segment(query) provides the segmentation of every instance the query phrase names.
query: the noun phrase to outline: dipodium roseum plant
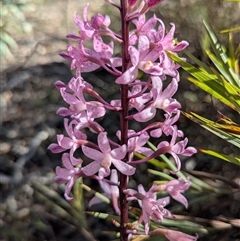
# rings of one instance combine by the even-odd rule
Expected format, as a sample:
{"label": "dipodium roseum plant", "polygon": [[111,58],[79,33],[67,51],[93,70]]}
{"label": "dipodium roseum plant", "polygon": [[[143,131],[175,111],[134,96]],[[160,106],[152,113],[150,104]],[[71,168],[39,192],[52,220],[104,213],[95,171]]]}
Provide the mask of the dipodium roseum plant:
{"label": "dipodium roseum plant", "polygon": [[[176,124],[180,114],[181,104],[174,98],[180,79],[178,71],[179,66],[168,57],[167,51],[177,56],[179,51],[184,49],[189,45],[185,40],[177,43],[174,39],[175,25],[171,23],[171,29],[167,31],[163,22],[155,15],[148,19],[145,14],[163,0],[121,0],[119,4],[110,0],[106,1],[119,10],[121,22],[121,33],[116,33],[110,29],[111,20],[109,16],[104,16],[99,13],[88,20],[88,4],[83,11],[83,19],[74,14],[75,22],[79,30],[77,35],[70,34],[66,37],[75,40],[76,44],[69,44],[66,51],[60,55],[71,62],[71,68],[76,70],[76,75],[66,84],[60,81],[55,83],[67,105],[56,112],[63,117],[66,134],[57,135],[57,143],[51,144],[48,148],[54,153],[62,153],[62,167],[56,167],[56,182],[65,184],[65,198],[70,201],[74,198],[70,192],[77,179],[94,179],[98,180],[105,196],[111,199],[115,211],[119,218],[119,236],[122,241],[126,241],[139,235],[152,236],[161,235],[171,241],[180,240],[197,240],[197,237],[179,231],[163,228],[161,224],[165,218],[174,219],[174,214],[169,211],[167,207],[172,198],[188,208],[188,202],[183,193],[190,188],[189,178],[181,177],[158,185],[154,183],[147,190],[140,182],[135,189],[129,187],[129,182],[140,166],[164,154],[171,156],[176,167],[171,172],[173,176],[179,172],[181,168],[180,156],[190,156],[196,153],[196,148],[188,146],[188,140]],[[105,100],[95,91],[93,86],[86,82],[81,73],[94,71],[100,67],[104,68],[107,72],[115,77],[115,85],[119,86],[121,99],[115,100]],[[99,118],[111,118],[113,111],[119,114],[119,120],[117,138],[108,134],[109,126],[103,126],[98,122]],[[136,222],[129,218],[129,205],[135,205],[133,200],[136,200],[141,211]],[[134,131],[128,127],[133,122],[141,123],[142,128]],[[121,45],[121,55],[116,57],[114,45]],[[86,132],[96,136],[96,142],[90,141]],[[89,202],[90,206],[99,202],[99,198],[95,197]],[[148,145],[149,140],[157,144],[156,150]],[[157,194],[167,194],[163,197],[159,198]],[[87,47],[92,41],[92,48]],[[163,118],[158,118],[162,113]]]}

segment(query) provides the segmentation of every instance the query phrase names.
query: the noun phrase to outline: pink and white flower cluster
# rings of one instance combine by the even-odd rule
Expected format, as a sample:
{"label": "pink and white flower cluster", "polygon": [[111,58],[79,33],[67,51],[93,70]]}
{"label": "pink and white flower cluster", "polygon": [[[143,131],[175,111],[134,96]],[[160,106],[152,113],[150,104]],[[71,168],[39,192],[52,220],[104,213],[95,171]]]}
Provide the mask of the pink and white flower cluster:
{"label": "pink and white flower cluster", "polygon": [[[119,191],[118,172],[129,177],[134,175],[137,167],[143,163],[162,154],[171,154],[176,164],[177,170],[181,169],[181,162],[179,156],[190,156],[197,152],[194,147],[187,147],[188,140],[178,128],[176,124],[180,114],[181,104],[173,97],[177,90],[180,79],[177,65],[168,57],[167,52],[169,51],[176,55],[180,51],[186,48],[188,44],[185,40],[178,43],[174,40],[175,25],[171,24],[171,28],[167,33],[163,22],[155,15],[146,20],[145,12],[163,0],[127,0],[127,13],[124,20],[132,27],[127,39],[110,29],[111,20],[109,16],[98,14],[88,19],[88,5],[84,8],[82,20],[75,13],[74,20],[79,30],[78,35],[68,34],[68,38],[76,41],[75,45],[69,44],[66,52],[61,53],[62,57],[71,61],[71,68],[76,70],[76,75],[66,84],[60,81],[56,81],[56,86],[59,90],[68,107],[61,107],[56,113],[64,117],[64,124],[67,135],[57,135],[57,143],[51,144],[48,148],[55,153],[63,153],[62,158],[63,167],[56,167],[56,182],[66,183],[65,196],[67,200],[72,200],[70,193],[74,183],[79,177],[98,179],[106,196],[112,199],[116,212],[121,215],[118,203]],[[128,201],[137,200],[142,210],[142,214],[139,220],[139,225],[143,220],[145,224],[145,232],[149,233],[150,219],[161,222],[164,217],[171,218],[175,217],[165,207],[169,202],[169,196],[158,200],[155,195],[160,191],[166,192],[173,198],[187,207],[187,200],[181,193],[189,188],[189,181],[180,179],[171,181],[162,186],[153,186],[147,193],[140,183],[137,191],[130,189],[124,190],[128,197]],[[105,100],[95,91],[93,87],[82,78],[82,72],[90,72],[101,67],[117,78],[114,84],[128,88],[127,96],[118,100]],[[120,127],[117,135],[119,142],[113,141],[107,132],[107,127],[101,126],[98,122],[98,118],[112,118],[108,115],[113,111],[120,113],[123,111],[123,99],[127,102],[128,110],[124,121],[146,123],[141,130],[127,130],[128,138],[124,144],[121,140],[121,134],[124,130]],[[123,62],[123,58],[114,56],[114,44],[126,44],[129,57],[129,62]],[[98,138],[96,143],[90,141],[85,133],[86,128]],[[149,148],[147,144],[149,139],[158,142],[156,152]],[[133,153],[139,152],[146,157],[141,160],[137,160]],[[121,10],[122,6],[108,0],[108,2]],[[80,150],[84,160],[76,156],[76,150]],[[90,163],[85,162],[86,158],[91,159]],[[86,47],[92,42],[92,48]],[[111,175],[111,180],[105,179]],[[95,199],[90,204],[97,203]],[[141,74],[145,77],[140,79]],[[164,118],[160,119],[161,113]],[[105,39],[112,39],[106,42]]]}

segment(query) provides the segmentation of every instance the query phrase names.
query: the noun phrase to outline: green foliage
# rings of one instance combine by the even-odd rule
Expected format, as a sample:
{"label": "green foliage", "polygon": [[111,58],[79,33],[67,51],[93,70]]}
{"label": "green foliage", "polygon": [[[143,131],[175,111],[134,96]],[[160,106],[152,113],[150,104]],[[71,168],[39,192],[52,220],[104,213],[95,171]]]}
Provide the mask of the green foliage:
{"label": "green foliage", "polygon": [[[234,48],[233,37],[232,33],[229,33],[229,41],[228,54],[225,49],[220,43],[217,37],[208,24],[204,21],[204,25],[210,42],[211,49],[205,49],[205,53],[212,63],[212,66],[210,67],[196,58],[191,54],[185,50],[186,55],[199,67],[196,67],[169,53],[169,56],[181,66],[186,71],[191,75],[188,79],[189,81],[200,88],[232,109],[236,112],[236,116],[240,116],[240,83],[239,68],[240,46],[239,44],[235,50]],[[240,149],[240,123],[236,123],[218,111],[220,118],[216,123],[195,113],[183,113],[183,114],[209,131],[230,143],[236,146]],[[212,150],[208,150],[200,149],[200,151],[229,162],[240,165],[240,157],[229,157],[221,153],[218,153]]]}
{"label": "green foliage", "polygon": [[0,26],[0,56],[6,59],[13,59],[14,57],[14,51],[17,49],[18,45],[14,36],[16,32],[27,32],[31,31],[31,27],[30,23],[27,22],[25,16],[24,11],[28,11],[30,10],[32,5],[31,5],[19,0],[3,0],[1,5],[0,18],[1,19]]}

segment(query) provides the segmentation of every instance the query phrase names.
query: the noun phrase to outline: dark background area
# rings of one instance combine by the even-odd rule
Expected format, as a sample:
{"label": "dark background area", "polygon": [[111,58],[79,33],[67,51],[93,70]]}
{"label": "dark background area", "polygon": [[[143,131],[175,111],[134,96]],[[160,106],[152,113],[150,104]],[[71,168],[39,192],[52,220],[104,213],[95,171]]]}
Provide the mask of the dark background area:
{"label": "dark background area", "polygon": [[[62,0],[36,0],[25,1],[28,5],[28,9],[23,11],[25,19],[16,23],[26,27],[17,29],[13,18],[7,19],[8,31],[16,39],[17,47],[11,50],[13,55],[1,60],[1,93],[0,97],[1,129],[0,149],[1,153],[0,174],[1,201],[0,216],[0,241],[56,241],[93,240],[91,233],[99,240],[103,241],[107,240],[107,235],[102,232],[114,228],[113,224],[88,216],[88,222],[82,211],[82,204],[86,205],[93,195],[87,192],[82,194],[74,191],[77,197],[74,203],[69,204],[63,199],[64,186],[60,186],[53,180],[55,176],[54,170],[57,165],[61,165],[61,155],[54,155],[47,150],[48,145],[56,141],[56,134],[63,132],[63,118],[56,115],[57,109],[64,105],[59,93],[54,86],[55,81],[61,80],[67,83],[72,75],[68,64],[57,54],[66,49],[67,42],[64,36],[68,33],[78,33],[72,16],[75,11],[81,16],[83,7],[87,1],[73,0],[66,1]],[[161,17],[166,24],[166,29],[170,28],[169,22],[176,22],[176,37],[180,40],[184,39],[190,42],[189,50],[201,59],[205,58],[201,45],[207,46],[202,19],[206,19],[217,33],[222,29],[236,26],[239,22],[240,10],[240,3],[224,3],[220,1],[199,1],[191,0],[171,1],[165,0],[160,6],[149,13],[150,17],[154,13]],[[238,191],[233,195],[217,195],[213,193],[198,194],[203,196],[201,201],[190,206],[189,210],[177,209],[179,215],[195,216],[207,219],[216,219],[221,216],[236,220],[237,225],[204,237],[199,240],[240,240],[239,232],[240,208],[240,195]],[[193,111],[215,121],[219,118],[217,110],[239,123],[239,117],[234,113],[188,82],[186,73],[181,72],[181,81],[179,90],[175,97],[182,105],[182,109],[186,111]],[[240,155],[239,150],[211,134],[182,116],[179,121],[180,127],[188,138],[191,146],[211,149],[231,155]],[[189,159],[183,159],[183,167],[187,168],[189,162],[194,170],[222,176],[240,185],[240,169],[236,166],[201,154],[197,154]],[[103,96],[109,100],[116,96],[117,88],[114,84],[114,80],[101,69],[92,73],[84,73],[84,78],[97,88]],[[89,16],[100,11],[114,17],[113,23],[119,22],[116,18],[117,14],[103,1],[90,1]],[[115,121],[103,120],[105,126],[110,126],[113,134],[116,130]],[[146,183],[149,179],[148,174],[144,170],[140,178]],[[227,35],[219,35],[223,43],[227,44]],[[103,205],[96,209],[105,212],[107,207]],[[234,38],[237,44],[240,35],[235,33]],[[94,188],[98,188],[97,183],[93,182]],[[113,29],[119,29],[117,24]]]}

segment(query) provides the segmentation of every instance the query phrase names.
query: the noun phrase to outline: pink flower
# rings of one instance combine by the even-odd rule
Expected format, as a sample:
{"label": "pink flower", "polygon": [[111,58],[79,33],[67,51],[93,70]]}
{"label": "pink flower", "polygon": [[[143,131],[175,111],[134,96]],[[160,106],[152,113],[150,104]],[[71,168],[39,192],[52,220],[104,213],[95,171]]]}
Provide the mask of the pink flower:
{"label": "pink flower", "polygon": [[160,149],[164,149],[164,153],[168,153],[172,155],[176,163],[177,167],[177,171],[179,171],[181,167],[181,162],[178,156],[178,155],[189,156],[190,156],[196,153],[198,151],[193,147],[188,147],[186,148],[188,141],[188,140],[186,137],[184,140],[177,142],[178,133],[177,128],[175,125],[171,141],[169,143],[166,141],[162,141],[162,142],[158,144],[157,148]]}
{"label": "pink flower", "polygon": [[144,0],[148,7],[150,8],[155,6],[164,0]]}
{"label": "pink flower", "polygon": [[164,208],[169,202],[169,197],[162,198],[160,199],[156,199],[156,193],[151,190],[153,189],[150,189],[147,193],[144,189],[142,185],[138,185],[138,192],[134,190],[130,189],[128,189],[124,192],[130,196],[126,199],[131,200],[138,200],[139,205],[142,209],[142,214],[139,219],[138,224],[140,225],[142,221],[143,220],[145,224],[145,233],[148,234],[150,226],[150,216],[153,220],[157,221],[162,222],[164,217],[170,218],[174,218],[174,217],[171,213],[171,212]]}
{"label": "pink flower", "polygon": [[67,153],[64,153],[62,157],[62,161],[64,168],[59,167],[59,165],[56,169],[56,172],[57,176],[55,177],[55,181],[62,184],[66,184],[64,196],[65,196],[66,200],[70,201],[74,199],[73,198],[69,196],[71,190],[76,180],[83,175],[83,174],[80,167],[76,167],[81,164],[82,164],[82,160],[81,159],[77,159],[73,157],[69,157],[71,156]]}
{"label": "pink flower", "polygon": [[138,0],[128,0],[128,5],[132,7],[133,6],[136,4]]}
{"label": "pink flower", "polygon": [[[155,27],[158,21],[163,27],[164,25],[161,20],[156,17],[156,15],[155,15],[146,22],[145,21],[145,14],[141,14],[138,18],[139,19],[135,19],[131,22],[135,23],[136,29],[131,32],[129,37],[130,45],[135,45],[140,35],[141,36],[147,36],[151,43],[156,42],[155,39],[155,37],[160,29],[156,30]],[[165,32],[165,27],[164,30]]]}
{"label": "pink flower", "polygon": [[80,32],[80,36],[82,40],[87,40],[92,39],[93,36],[95,32],[95,30],[90,24],[88,21],[87,16],[87,12],[89,4],[88,4],[84,7],[83,12],[83,21],[77,17],[76,12],[74,15],[74,20],[76,24],[79,28],[81,30]]}
{"label": "pink flower", "polygon": [[[147,132],[144,132],[140,134],[135,134],[137,133],[133,130],[129,130],[128,133],[128,146],[127,144],[128,149],[127,151],[129,154],[129,162],[130,160],[131,162],[135,152],[136,152],[140,153],[146,156],[148,156],[152,154],[154,152],[149,148],[143,146],[147,143],[148,139],[149,141],[149,136]],[[117,135],[120,140],[121,140],[121,133],[119,130],[116,135]]]}
{"label": "pink flower", "polygon": [[90,21],[88,21],[87,16],[87,12],[89,4],[88,4],[84,7],[83,14],[83,22],[76,14],[75,12],[74,16],[74,20],[76,24],[79,28],[80,29],[79,34],[81,36],[77,36],[72,34],[67,35],[68,38],[86,40],[90,40],[94,38],[92,37],[99,36],[108,35],[112,37],[114,39],[118,41],[120,41],[120,40],[117,36],[109,27],[111,23],[111,19],[108,15],[104,16],[98,13],[97,15],[93,16],[92,16]]}
{"label": "pink flower", "polygon": [[89,4],[88,4],[84,7],[83,12],[83,22],[76,14],[75,12],[74,16],[74,20],[76,24],[79,28],[80,29],[79,34],[80,32],[80,38],[83,40],[88,40],[92,39],[94,35],[99,34],[100,28],[107,29],[111,22],[109,15],[104,17],[104,16],[100,14],[96,14],[98,15],[92,17],[90,22],[88,21],[87,16],[87,12]]}
{"label": "pink flower", "polygon": [[172,180],[167,183],[165,187],[165,191],[169,193],[170,194],[172,198],[181,203],[186,207],[184,208],[188,208],[188,203],[187,199],[180,193],[184,192],[189,189],[190,185],[190,183],[188,179],[186,180],[182,180],[184,179],[180,178],[177,180]]}
{"label": "pink flower", "polygon": [[[76,47],[69,45],[67,51],[60,54],[64,58],[72,61],[71,65],[71,69],[77,68],[77,73],[80,74],[83,72],[90,72],[95,70],[102,66],[102,67],[106,69],[113,74],[118,75],[121,73],[114,67],[118,67],[122,65],[122,59],[118,57],[111,58],[113,54],[114,44],[112,40],[109,44],[104,43],[101,36],[105,35],[109,35],[113,39],[119,42],[122,42],[121,37],[108,28],[111,22],[109,16],[105,16],[98,14],[92,17],[90,22],[87,18],[87,11],[89,3],[84,7],[83,14],[83,21],[78,18],[76,14],[74,16],[75,23],[76,23],[80,30],[79,32],[80,36],[70,34],[66,37],[78,40],[78,46]],[[88,41],[93,39],[93,50],[84,47],[84,41]]]}
{"label": "pink flower", "polygon": [[[142,36],[148,39],[150,43],[151,49],[157,49],[159,61],[158,65],[158,69],[163,73],[158,72],[162,80],[165,80],[167,75],[174,77],[179,81],[179,75],[177,69],[180,67],[176,64],[167,56],[166,51],[170,51],[174,53],[181,51],[188,46],[188,42],[184,41],[177,43],[174,38],[175,26],[173,23],[171,23],[172,27],[169,32],[165,35],[165,26],[163,22],[158,18],[155,15],[146,22],[145,21],[145,14],[141,14],[138,18],[133,20],[133,22],[136,26],[136,29],[131,32],[130,37],[130,41],[129,39],[131,45],[135,45],[138,39]],[[159,23],[158,28],[155,28],[158,21]],[[149,65],[151,66],[149,61]]]}
{"label": "pink flower", "polygon": [[[166,136],[171,135],[173,135],[174,128],[173,125],[179,119],[180,115],[180,111],[178,110],[177,109],[174,116],[169,114],[164,114],[165,119],[164,122],[159,122],[159,128],[154,129],[150,131],[150,136],[157,138],[158,138],[162,135],[162,131]],[[178,137],[183,137],[183,132],[179,130],[178,131]]]}
{"label": "pink flower", "polygon": [[67,120],[65,117],[64,122],[65,129],[69,137],[65,137],[63,134],[57,135],[57,139],[58,143],[54,143],[49,146],[48,149],[52,151],[54,153],[60,153],[62,152],[70,149],[71,158],[78,147],[84,143],[87,138],[86,134],[85,134],[77,129],[72,126],[77,124],[76,120],[71,121],[69,125],[68,122],[68,118]]}
{"label": "pink flower", "polygon": [[109,70],[107,66],[114,68],[118,66],[121,66],[121,59],[117,57],[112,58],[113,53],[114,43],[112,42],[108,43],[110,44],[105,44],[102,39],[102,38],[98,36],[94,36],[93,39],[93,50],[91,49],[85,48],[82,40],[78,40],[78,46],[77,48],[70,45],[68,47],[68,52],[66,53],[64,52],[60,54],[64,58],[72,60],[71,67],[71,69],[77,68],[77,73],[79,74],[83,72],[90,72],[95,70],[101,67],[106,68]]}
{"label": "pink flower", "polygon": [[145,36],[140,36],[138,40],[138,49],[132,46],[129,47],[129,54],[131,59],[132,67],[131,67],[119,77],[116,79],[116,83],[119,84],[128,84],[132,82],[136,79],[138,73],[138,69],[139,69],[148,74],[155,75],[160,75],[163,73],[162,69],[159,64],[159,63],[155,62],[159,56],[162,50],[162,46],[158,46],[152,50],[150,48],[150,44],[149,39]]}
{"label": "pink flower", "polygon": [[172,27],[168,33],[164,36],[165,35],[160,36],[159,34],[159,37],[157,45],[161,45],[164,50],[167,51],[178,52],[183,50],[188,46],[188,42],[186,41],[182,41],[178,43],[175,42],[174,37],[175,28],[175,24],[171,23]]}
{"label": "pink flower", "polygon": [[[128,91],[129,104],[129,108],[131,109],[134,108],[138,110],[138,111],[142,109],[143,108],[145,103],[149,101],[152,97],[151,92],[146,92],[142,91],[142,87],[141,82],[140,80],[136,80],[130,85],[132,85],[132,89]],[[119,99],[115,100],[113,100],[109,103],[112,105],[116,107],[121,107],[121,100]]]}
{"label": "pink flower", "polygon": [[177,80],[178,83],[180,80],[179,76],[179,72],[177,70],[179,67],[180,66],[173,61],[173,60],[168,57],[165,51],[162,51],[160,55],[159,54],[160,67],[162,68],[162,72],[161,76],[159,76],[163,81],[167,79],[167,76],[170,76]]}
{"label": "pink flower", "polygon": [[[136,80],[133,84],[132,82],[133,87],[132,88],[130,92],[129,90],[128,96],[129,100],[129,104],[132,108],[133,107],[139,111],[144,107],[144,104],[151,100],[152,96],[151,92],[146,92],[142,93],[142,87],[141,82],[140,80]],[[147,84],[148,86],[148,83]]]}
{"label": "pink flower", "polygon": [[169,230],[164,230],[164,234],[167,239],[168,237],[168,240],[173,241],[196,241],[198,238],[198,236],[192,236],[178,231],[167,229]]}
{"label": "pink flower", "polygon": [[153,101],[144,108],[138,113],[134,115],[133,116],[134,119],[140,122],[145,122],[150,120],[156,115],[156,111],[157,109],[161,109],[168,113],[170,115],[174,112],[176,112],[181,106],[179,102],[171,97],[176,93],[178,86],[177,80],[173,79],[172,81],[165,89],[163,92],[162,87],[162,81],[159,77],[155,76],[153,77],[152,78],[152,84],[153,86],[151,91],[153,97]]}
{"label": "pink flower", "polygon": [[152,188],[153,191],[157,192],[162,191],[166,191],[172,198],[181,203],[186,207],[184,208],[188,208],[188,202],[186,198],[182,195],[182,192],[184,192],[189,189],[190,185],[189,178],[185,180],[181,178],[177,179],[177,180],[175,179],[170,181],[165,184],[161,185],[154,185]]}
{"label": "pink flower", "polygon": [[98,62],[96,63],[92,61],[90,61],[88,57],[92,50],[84,48],[82,40],[79,40],[78,46],[77,48],[71,45],[68,45],[67,52],[63,52],[59,54],[64,58],[72,61],[71,64],[71,69],[77,68],[78,75],[79,74],[81,74],[83,72],[89,72],[97,69],[100,67],[100,63]]}
{"label": "pink flower", "polygon": [[[148,136],[147,132],[143,132],[143,133],[137,136],[131,137],[128,140],[128,152],[134,154],[134,152],[137,152],[142,154],[146,156],[148,156],[152,154],[154,152],[149,148],[143,146],[147,143],[147,142],[149,139],[149,134]],[[135,132],[133,131],[129,131],[129,135],[133,134],[133,136]]]}
{"label": "pink flower", "polygon": [[56,113],[62,116],[67,116],[71,115],[74,119],[79,119],[82,113],[86,112],[87,116],[93,121],[96,117],[97,118],[104,116],[106,111],[105,110],[102,103],[101,103],[97,101],[86,101],[84,97],[84,89],[88,87],[91,91],[92,90],[92,86],[88,85],[84,85],[82,81],[81,80],[79,81],[74,79],[69,82],[68,86],[60,88],[60,90],[62,97],[65,102],[69,104],[69,108],[61,107]]}
{"label": "pink flower", "polygon": [[100,151],[97,150],[86,146],[82,146],[82,150],[84,154],[85,155],[91,159],[95,160],[83,168],[82,169],[83,173],[88,176],[94,175],[94,174],[98,172],[100,177],[102,178],[108,176],[110,173],[110,167],[112,163],[119,171],[125,175],[129,176],[134,174],[135,172],[135,168],[128,164],[122,161],[122,160],[126,155],[127,152],[126,145],[121,146],[112,150],[111,150],[109,142],[107,136],[107,132],[103,132],[98,135],[98,144]]}
{"label": "pink flower", "polygon": [[[107,198],[111,198],[113,205],[114,209],[119,216],[120,214],[120,210],[118,204],[119,193],[118,182],[118,177],[116,168],[111,170],[111,175],[110,180],[111,182],[117,184],[115,185],[111,185],[105,181],[99,181],[99,183],[103,191],[103,195],[107,197]],[[102,202],[102,200],[97,197],[95,197],[90,200],[89,205],[90,206],[97,204]]]}

